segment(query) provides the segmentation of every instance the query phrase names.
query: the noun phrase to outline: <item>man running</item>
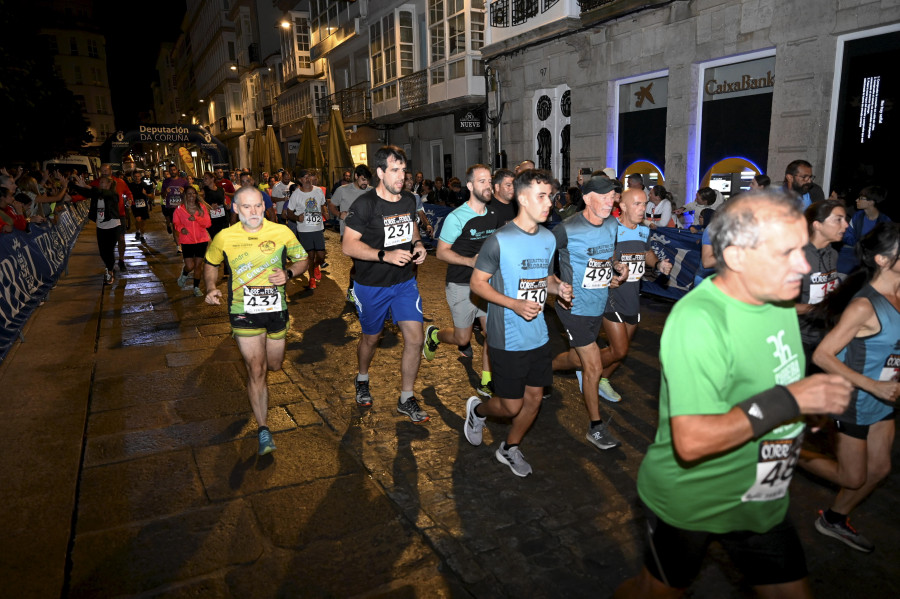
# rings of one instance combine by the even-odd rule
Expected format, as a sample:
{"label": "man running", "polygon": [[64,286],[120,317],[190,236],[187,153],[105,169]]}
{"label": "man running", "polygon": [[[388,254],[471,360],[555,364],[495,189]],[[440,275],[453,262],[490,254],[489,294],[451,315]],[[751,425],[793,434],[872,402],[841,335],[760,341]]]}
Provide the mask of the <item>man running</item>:
{"label": "man running", "polygon": [[[336,189],[332,197],[332,207],[335,211],[340,223],[340,234],[342,240],[345,230],[345,220],[352,205],[368,188],[372,173],[366,165],[358,165],[353,172],[353,182],[349,185],[344,185]],[[355,270],[351,267],[349,284],[346,297],[348,302],[355,302],[353,277]]]}
{"label": "man running", "polygon": [[559,256],[560,280],[573,286],[573,302],[568,308],[556,301],[555,309],[569,340],[570,350],[559,355],[553,361],[553,370],[576,370],[590,422],[586,438],[601,450],[611,449],[621,444],[609,429],[609,423],[602,420],[599,411],[598,386],[603,365],[600,349],[596,342],[611,285],[620,283],[628,276],[624,269],[621,275],[614,270],[613,259],[616,242],[617,221],[610,216],[616,196],[616,186],[611,180],[598,177],[588,181],[583,188],[585,209],[562,222],[553,229]]}
{"label": "man running", "polygon": [[515,178],[515,192],[520,208],[517,217],[486,240],[476,261],[470,284],[472,291],[489,302],[486,337],[493,371],[494,397],[484,402],[473,396],[467,401],[464,434],[469,443],[478,446],[482,441],[482,430],[487,416],[511,419],[512,425],[505,440],[495,452],[497,460],[508,466],[516,476],[525,477],[533,472],[518,445],[537,417],[542,399],[543,388],[553,383],[548,331],[542,312],[548,293],[555,293],[565,302],[572,301],[572,287],[551,276],[556,243],[552,233],[539,225],[546,220],[552,203],[550,196],[552,175],[547,171],[528,169]]}
{"label": "man running", "polygon": [[[477,163],[466,170],[467,186],[470,192],[469,200],[447,216],[442,227],[437,249],[437,257],[447,263],[445,294],[453,320],[453,329],[440,329],[434,325],[427,327],[423,354],[428,361],[433,360],[439,343],[451,343],[462,347],[469,346],[475,319],[481,321],[482,330],[486,330],[486,306],[479,300],[473,301],[469,283],[476,260],[483,243],[500,225],[497,214],[487,206],[491,199],[491,175],[489,167]],[[481,395],[490,399],[493,389],[488,352],[482,348],[482,378],[477,391]]]}
{"label": "man running", "polygon": [[362,333],[358,348],[358,373],[355,379],[357,405],[364,407],[370,406],[373,400],[369,388],[369,370],[386,318],[389,313],[403,334],[403,350],[401,360],[401,387],[397,410],[415,422],[426,422],[430,417],[420,407],[414,396],[413,389],[420,363],[423,338],[421,302],[413,266],[424,263],[426,252],[416,226],[416,203],[413,195],[403,190],[406,156],[402,149],[395,146],[385,146],[376,151],[373,162],[379,182],[377,186],[363,194],[353,203],[345,220],[346,226],[342,241],[343,252],[353,259],[356,272],[354,289]]}
{"label": "man running", "polygon": [[800,451],[804,427],[801,414],[840,413],[849,403],[851,386],[842,376],[819,374],[803,379],[804,359],[796,314],[791,302],[800,292],[802,277],[810,268],[802,250],[807,242],[807,223],[793,201],[778,194],[744,194],[727,203],[712,222],[710,235],[717,260],[717,276],[705,280],[674,306],[662,332],[660,351],[662,370],[658,430],[638,474],[638,493],[648,509],[649,546],[641,573],[618,588],[615,597],[680,597],[698,573],[711,541],[718,540],[751,586],[763,597],[811,597],[804,555],[797,533],[787,516],[788,488]]}
{"label": "man running", "polygon": [[497,214],[500,219],[500,226],[504,225],[515,218],[518,212],[518,205],[515,200],[514,191],[514,184],[515,174],[511,171],[507,169],[500,169],[494,172],[492,180],[493,191],[490,206]]}
{"label": "man running", "polygon": [[617,232],[615,260],[628,266],[628,278],[623,284],[610,290],[609,297],[602,323],[609,345],[601,351],[603,370],[598,388],[600,396],[611,402],[621,402],[621,397],[610,385],[609,378],[625,358],[640,319],[640,281],[648,266],[668,276],[673,266],[668,260],[659,260],[649,243],[649,228],[642,224],[648,200],[642,189],[636,187],[627,189],[622,195],[619,204],[621,212]]}
{"label": "man running", "polygon": [[[244,186],[236,192],[233,199],[240,222],[220,232],[208,246],[204,275],[207,291],[205,300],[208,304],[221,305],[222,293],[216,286],[219,265],[227,258],[233,274],[229,283],[228,300],[232,332],[248,370],[247,388],[251,406],[258,425],[259,456],[276,450],[267,422],[268,394],[265,373],[281,369],[285,351],[285,336],[290,325],[284,285],[293,277],[303,272],[306,266],[307,255],[293,233],[287,227],[266,220],[262,193],[253,186]],[[284,256],[293,262],[285,269]]]}
{"label": "man running", "polygon": [[187,179],[181,177],[177,165],[171,163],[168,168],[168,177],[162,182],[161,193],[164,199],[162,210],[165,219],[167,232],[173,235],[173,239],[178,248],[177,252],[180,253],[181,249],[177,238],[174,233],[172,222],[172,216],[176,208],[183,203],[183,198],[184,192],[188,185]]}
{"label": "man running", "polygon": [[282,215],[288,222],[290,227],[295,229],[298,237],[304,248],[310,256],[308,267],[309,289],[316,290],[317,282],[321,280],[321,265],[324,261],[325,253],[324,222],[327,218],[326,201],[322,188],[313,185],[313,176],[309,170],[300,170],[297,174],[298,186],[284,205]]}
{"label": "man running", "polygon": [[138,169],[134,169],[131,174],[131,180],[128,184],[133,200],[133,204],[132,213],[135,219],[136,230],[135,235],[135,241],[146,243],[144,235],[145,225],[145,221],[149,219],[149,208],[152,202],[153,194],[153,186],[149,183],[145,183],[143,179],[143,173]]}

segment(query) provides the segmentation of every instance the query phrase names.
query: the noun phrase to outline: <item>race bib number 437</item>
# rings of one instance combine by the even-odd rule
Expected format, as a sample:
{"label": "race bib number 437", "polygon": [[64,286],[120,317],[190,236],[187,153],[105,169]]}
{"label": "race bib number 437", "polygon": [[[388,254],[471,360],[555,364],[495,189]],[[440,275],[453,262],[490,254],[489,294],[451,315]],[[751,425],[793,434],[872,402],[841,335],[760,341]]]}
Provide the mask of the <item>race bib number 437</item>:
{"label": "race bib number 437", "polygon": [[281,310],[281,299],[277,287],[244,287],[243,300],[244,298],[244,311],[249,314],[253,314],[271,312],[276,312]]}
{"label": "race bib number 437", "polygon": [[547,281],[545,277],[541,279],[520,279],[519,281],[516,299],[524,300],[537,303],[543,306],[547,298]]}
{"label": "race bib number 437", "polygon": [[400,214],[402,215],[384,216],[384,244],[385,248],[411,242],[413,237],[413,231],[414,221],[411,214]]}

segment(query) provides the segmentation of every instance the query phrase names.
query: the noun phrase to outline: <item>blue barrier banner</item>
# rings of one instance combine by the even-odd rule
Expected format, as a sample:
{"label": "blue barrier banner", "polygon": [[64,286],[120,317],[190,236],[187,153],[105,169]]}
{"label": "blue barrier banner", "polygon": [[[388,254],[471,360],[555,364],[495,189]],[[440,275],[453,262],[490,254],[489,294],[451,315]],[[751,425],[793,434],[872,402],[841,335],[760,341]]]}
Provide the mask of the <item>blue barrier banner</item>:
{"label": "blue barrier banner", "polygon": [[428,219],[433,228],[433,245],[435,245],[440,235],[440,231],[445,217],[453,211],[453,208],[429,203],[424,203],[423,208]]}
{"label": "blue barrier banner", "polygon": [[35,308],[41,304],[55,285],[61,273],[65,270],[72,247],[86,220],[88,209],[88,202],[81,202],[70,206],[68,210],[58,214],[57,224],[52,226],[31,225],[29,234],[18,231],[0,235],[0,362],[4,358]]}
{"label": "blue barrier banner", "polygon": [[642,281],[642,292],[677,300],[694,287],[694,274],[701,268],[700,255],[702,235],[675,228],[661,228],[651,230],[650,239],[651,247],[661,261],[667,259],[674,265],[669,276],[648,274]]}

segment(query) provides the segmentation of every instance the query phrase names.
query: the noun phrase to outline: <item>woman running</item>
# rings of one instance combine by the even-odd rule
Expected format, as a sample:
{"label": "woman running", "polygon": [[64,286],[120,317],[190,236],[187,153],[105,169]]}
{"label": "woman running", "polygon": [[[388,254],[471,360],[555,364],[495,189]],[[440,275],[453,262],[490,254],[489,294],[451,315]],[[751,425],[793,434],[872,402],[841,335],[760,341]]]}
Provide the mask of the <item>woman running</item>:
{"label": "woman running", "polygon": [[210,236],[207,230],[211,225],[210,211],[199,200],[197,191],[192,187],[186,187],[184,195],[184,202],[175,209],[172,218],[174,228],[183,252],[184,266],[182,273],[178,278],[178,287],[182,288],[193,271],[193,292],[195,296],[200,297],[204,295],[199,287],[203,271],[207,246],[210,240]]}

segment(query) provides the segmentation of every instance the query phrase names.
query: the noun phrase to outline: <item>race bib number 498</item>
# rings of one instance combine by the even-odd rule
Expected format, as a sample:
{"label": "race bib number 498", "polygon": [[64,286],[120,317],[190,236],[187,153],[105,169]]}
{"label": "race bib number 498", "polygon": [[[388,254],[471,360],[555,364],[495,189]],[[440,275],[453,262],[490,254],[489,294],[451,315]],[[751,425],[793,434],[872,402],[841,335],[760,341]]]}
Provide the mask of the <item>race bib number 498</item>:
{"label": "race bib number 498", "polygon": [[385,248],[411,242],[413,237],[413,229],[414,221],[412,215],[408,214],[400,214],[402,215],[384,216],[384,244]]}
{"label": "race bib number 498", "polygon": [[587,264],[582,282],[582,288],[589,289],[601,289],[609,287],[611,281],[613,277],[613,270],[611,261],[590,258]]}
{"label": "race bib number 498", "polygon": [[524,300],[537,303],[543,306],[547,298],[547,281],[545,277],[540,279],[520,279],[519,281],[516,299]]}

